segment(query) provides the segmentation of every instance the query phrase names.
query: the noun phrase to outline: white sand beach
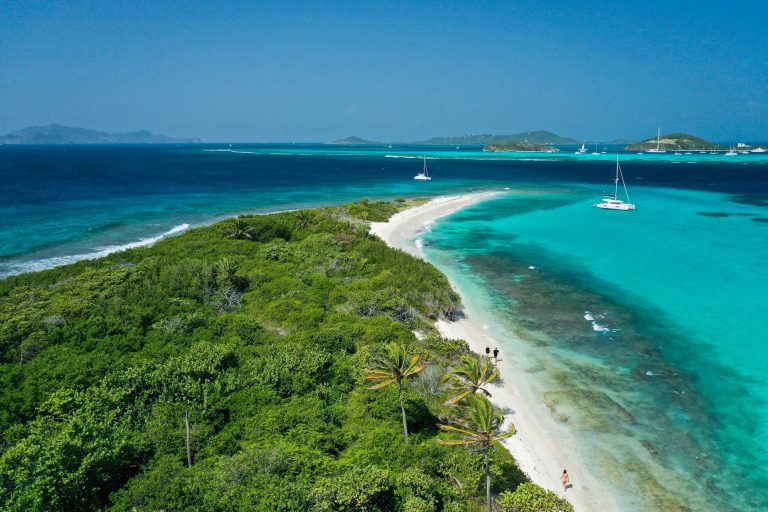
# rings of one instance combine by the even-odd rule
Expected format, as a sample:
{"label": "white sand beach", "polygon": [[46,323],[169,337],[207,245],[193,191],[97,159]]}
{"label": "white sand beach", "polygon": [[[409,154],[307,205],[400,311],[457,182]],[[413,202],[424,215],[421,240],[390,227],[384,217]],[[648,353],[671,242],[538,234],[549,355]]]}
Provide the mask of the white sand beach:
{"label": "white sand beach", "polygon": [[[556,422],[551,413],[535,390],[534,376],[513,368],[514,354],[501,354],[499,368],[502,384],[493,386],[492,401],[505,409],[508,421],[515,425],[518,433],[505,443],[523,471],[536,483],[569,500],[577,512],[597,511],[602,512],[619,511],[618,507],[612,495],[599,480],[588,472],[589,461],[580,460],[574,441],[566,427]],[[480,192],[457,196],[445,196],[434,199],[423,205],[397,213],[386,223],[371,223],[371,231],[391,246],[423,259],[425,255],[416,241],[419,235],[437,220],[476,203],[493,197],[504,192]],[[465,339],[474,352],[483,353],[486,347],[502,346],[489,333],[481,315],[456,284],[451,283],[462,298],[465,317],[455,322],[437,321],[436,327],[444,337]],[[564,468],[568,469],[573,487],[564,492],[559,479]],[[514,345],[514,333],[505,333],[504,346]]]}

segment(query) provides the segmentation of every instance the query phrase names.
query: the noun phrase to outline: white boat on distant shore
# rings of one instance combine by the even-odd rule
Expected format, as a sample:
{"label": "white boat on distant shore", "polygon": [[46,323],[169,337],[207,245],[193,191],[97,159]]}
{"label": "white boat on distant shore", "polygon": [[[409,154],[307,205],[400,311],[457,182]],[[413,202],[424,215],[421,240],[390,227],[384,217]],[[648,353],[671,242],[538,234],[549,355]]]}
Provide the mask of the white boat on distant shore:
{"label": "white boat on distant shore", "polygon": [[651,153],[667,153],[666,149],[662,148],[660,142],[660,129],[661,128],[657,129],[657,144],[656,148],[652,148],[645,151]]}
{"label": "white boat on distant shore", "polygon": [[[636,209],[636,205],[629,202],[630,201],[627,189],[619,163],[619,158],[617,154],[616,163],[615,189],[614,194],[604,194],[601,202],[593,205],[598,208],[605,209],[626,211]],[[621,180],[627,202],[618,199],[618,186],[619,180]]]}
{"label": "white boat on distant shore", "polygon": [[431,180],[431,178],[428,174],[428,169],[426,159],[426,157],[422,157],[423,159],[423,167],[422,171],[417,174],[413,179],[416,180],[423,181],[427,181]]}
{"label": "white boat on distant shore", "polygon": [[578,150],[574,153],[576,154],[585,154],[587,151],[586,147],[584,142]]}
{"label": "white boat on distant shore", "polygon": [[751,150],[750,149],[750,153],[765,153],[767,150],[761,147],[758,147]]}
{"label": "white boat on distant shore", "polygon": [[730,149],[726,152],[723,154],[726,156],[737,156],[738,154],[734,149],[732,145],[731,145]]}

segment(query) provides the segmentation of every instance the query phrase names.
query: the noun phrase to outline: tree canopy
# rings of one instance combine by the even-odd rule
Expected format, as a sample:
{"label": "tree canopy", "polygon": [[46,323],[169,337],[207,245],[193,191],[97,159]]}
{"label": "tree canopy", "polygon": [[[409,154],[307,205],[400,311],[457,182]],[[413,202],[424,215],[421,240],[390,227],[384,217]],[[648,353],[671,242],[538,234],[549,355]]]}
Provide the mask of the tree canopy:
{"label": "tree canopy", "polygon": [[[177,511],[327,511],[448,511],[477,509],[483,501],[484,461],[481,453],[439,445],[437,424],[451,395],[439,386],[439,375],[469,352],[465,342],[439,338],[432,322],[456,310],[460,300],[439,271],[369,235],[362,218],[384,220],[403,204],[366,201],[347,206],[261,216],[243,216],[139,248],[38,273],[18,275],[0,282],[0,510],[19,511],[154,510]],[[364,370],[371,367],[383,347],[393,343],[407,346],[431,365],[403,387],[403,409],[407,414],[411,444],[404,441],[396,385],[372,391]],[[505,449],[494,454],[494,492],[513,491],[526,479]],[[194,465],[187,467],[186,417]],[[417,340],[414,329],[428,334]]]}

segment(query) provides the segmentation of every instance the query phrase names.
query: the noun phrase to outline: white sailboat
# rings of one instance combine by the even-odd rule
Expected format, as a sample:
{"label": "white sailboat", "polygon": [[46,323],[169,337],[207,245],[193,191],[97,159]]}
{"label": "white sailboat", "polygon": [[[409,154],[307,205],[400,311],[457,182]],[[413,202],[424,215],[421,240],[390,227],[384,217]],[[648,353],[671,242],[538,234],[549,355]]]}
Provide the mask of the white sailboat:
{"label": "white sailboat", "polygon": [[730,149],[726,152],[723,154],[726,156],[737,156],[738,154],[734,149],[732,144],[731,143]]}
{"label": "white sailboat", "polygon": [[657,131],[657,146],[655,149],[653,148],[647,150],[648,153],[666,153],[666,149],[663,149],[660,144],[660,127]]}
{"label": "white sailboat", "polygon": [[[605,209],[626,211],[635,209],[636,205],[629,202],[630,201],[627,189],[619,163],[619,158],[617,154],[616,165],[615,190],[614,194],[604,194],[601,202],[593,205],[598,208]],[[621,181],[627,202],[618,199],[618,185],[620,179]]]}
{"label": "white sailboat", "polygon": [[574,153],[577,154],[584,154],[587,152],[587,148],[585,147],[585,143],[583,143],[579,149]]}
{"label": "white sailboat", "polygon": [[422,157],[423,159],[423,167],[422,171],[417,174],[414,178],[414,180],[427,181],[431,180],[431,178],[428,174],[428,169],[426,159],[426,157]]}

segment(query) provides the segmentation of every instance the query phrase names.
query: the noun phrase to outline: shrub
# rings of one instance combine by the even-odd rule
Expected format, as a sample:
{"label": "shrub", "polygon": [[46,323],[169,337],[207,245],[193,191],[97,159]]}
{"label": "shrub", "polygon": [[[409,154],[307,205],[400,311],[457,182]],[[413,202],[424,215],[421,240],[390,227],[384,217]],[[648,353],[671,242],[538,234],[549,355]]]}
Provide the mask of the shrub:
{"label": "shrub", "polygon": [[499,512],[573,512],[573,508],[571,504],[565,500],[560,498],[554,493],[543,488],[533,483],[521,483],[514,492],[507,491],[503,493],[498,497],[497,502],[499,508]]}

